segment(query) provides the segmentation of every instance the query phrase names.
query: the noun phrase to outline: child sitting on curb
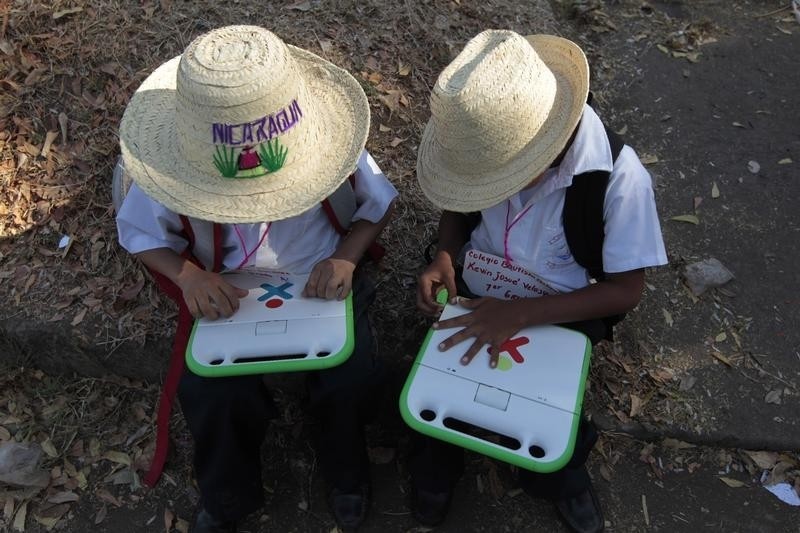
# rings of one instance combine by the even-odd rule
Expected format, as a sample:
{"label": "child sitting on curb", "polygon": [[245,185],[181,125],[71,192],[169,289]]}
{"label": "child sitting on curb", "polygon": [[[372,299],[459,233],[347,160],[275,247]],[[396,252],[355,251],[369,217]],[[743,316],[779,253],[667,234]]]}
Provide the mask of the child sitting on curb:
{"label": "child sitting on curb", "polygon": [[[310,52],[287,45],[267,30],[249,25],[219,28],[195,39],[182,55],[162,64],[141,85],[126,108],[119,132],[124,168],[134,182],[117,217],[120,244],[152,270],[160,285],[180,303],[173,363],[181,408],[194,441],[194,465],[202,500],[193,527],[194,533],[235,531],[237,522],[263,504],[260,452],[272,403],[261,377],[202,378],[182,369],[182,361],[192,317],[224,318],[234,313],[246,292],[227,283],[220,271],[257,269],[310,274],[304,296],[341,300],[354,291],[355,350],[343,365],[308,375],[311,408],[320,419],[319,458],[329,489],[329,502],[338,526],[353,529],[363,521],[368,504],[369,480],[363,425],[377,373],[373,357],[373,341],[366,312],[375,290],[355,267],[389,220],[396,191],[364,148],[370,121],[368,101],[358,82],[346,72]],[[333,226],[321,203],[351,177],[357,206],[349,232],[343,238]],[[170,393],[161,398],[169,412]]]}
{"label": "child sitting on curb", "polygon": [[[644,287],[644,268],[667,263],[650,177],[633,150],[607,131],[588,103],[589,69],[581,48],[566,39],[545,35],[521,36],[513,32],[492,30],[478,34],[440,75],[431,95],[431,117],[420,143],[416,172],[422,191],[441,210],[437,254],[419,277],[417,300],[419,309],[435,316],[442,308],[435,302],[438,289],[474,298],[460,301],[471,313],[432,324],[436,329],[454,329],[454,334],[438,346],[443,352],[464,341],[469,346],[460,363],[497,365],[501,345],[523,328],[541,324],[557,324],[584,332],[593,344],[610,337],[613,318],[636,307]],[[520,483],[529,494],[553,500],[561,516],[574,532],[597,532],[605,527],[602,513],[584,463],[598,436],[590,422],[581,423],[572,459],[563,469],[548,475],[520,470]],[[446,517],[454,486],[463,468],[463,449],[420,436],[411,457],[413,515],[425,525],[436,525]],[[533,286],[509,290],[466,268],[462,275],[458,267],[469,252],[484,254],[538,282]],[[472,360],[488,347],[488,362]],[[596,205],[596,221],[589,210]]]}

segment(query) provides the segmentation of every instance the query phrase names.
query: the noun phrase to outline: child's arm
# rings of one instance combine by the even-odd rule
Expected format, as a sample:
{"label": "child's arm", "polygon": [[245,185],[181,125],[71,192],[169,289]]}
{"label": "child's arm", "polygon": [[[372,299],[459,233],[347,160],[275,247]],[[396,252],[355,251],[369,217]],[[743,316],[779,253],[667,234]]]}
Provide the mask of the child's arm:
{"label": "child's arm", "polygon": [[381,219],[377,223],[362,219],[353,223],[349,233],[340,242],[335,252],[328,258],[316,264],[313,268],[303,292],[303,296],[330,299],[344,299],[351,291],[353,273],[358,263],[371,244],[379,235],[391,218],[394,208],[394,201],[392,201]]}
{"label": "child's arm", "polygon": [[451,297],[456,295],[455,269],[454,264],[459,252],[469,238],[469,226],[465,214],[448,211],[443,211],[439,220],[437,251],[432,262],[418,277],[417,296],[417,306],[424,312],[434,315],[441,311],[441,307],[436,300],[436,294],[443,286]]}
{"label": "child's arm", "polygon": [[464,328],[441,343],[438,348],[443,351],[470,338],[475,339],[460,361],[467,365],[487,343],[490,350],[490,367],[496,367],[502,344],[525,327],[543,324],[554,324],[601,318],[630,311],[638,304],[644,287],[644,268],[625,272],[608,274],[605,280],[568,293],[531,298],[504,300],[488,297],[460,301],[465,308],[473,309],[471,313],[434,323],[432,327],[436,329]]}
{"label": "child's arm", "polygon": [[228,317],[239,309],[239,299],[247,295],[248,291],[234,286],[226,282],[219,274],[203,270],[190,261],[181,256],[169,248],[156,248],[134,254],[147,266],[165,276],[179,287],[190,312],[196,319],[204,316],[215,321],[219,316]]}

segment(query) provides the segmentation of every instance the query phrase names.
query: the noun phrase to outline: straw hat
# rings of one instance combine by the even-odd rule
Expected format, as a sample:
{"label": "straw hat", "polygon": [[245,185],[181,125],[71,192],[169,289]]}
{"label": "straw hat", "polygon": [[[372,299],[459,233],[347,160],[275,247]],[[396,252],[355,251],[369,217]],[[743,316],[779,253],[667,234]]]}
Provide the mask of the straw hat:
{"label": "straw hat", "polygon": [[433,90],[430,103],[432,116],[423,133],[417,158],[417,176],[422,189],[431,202],[443,209],[460,212],[476,211],[490,207],[510,197],[547,169],[566,145],[581,117],[588,93],[589,75],[587,60],[579,47],[571,41],[559,37],[544,35],[521,36],[511,31],[487,30],[474,37],[452,63],[441,73]]}
{"label": "straw hat", "polygon": [[158,67],[140,86],[126,108],[120,127],[120,144],[126,171],[146,194],[177,213],[221,223],[242,223],[284,219],[301,213],[333,192],[354,171],[369,130],[369,109],[366,97],[358,82],[345,71],[311,53],[286,44],[268,30],[253,26],[230,26],[211,31],[195,39],[182,54]]}

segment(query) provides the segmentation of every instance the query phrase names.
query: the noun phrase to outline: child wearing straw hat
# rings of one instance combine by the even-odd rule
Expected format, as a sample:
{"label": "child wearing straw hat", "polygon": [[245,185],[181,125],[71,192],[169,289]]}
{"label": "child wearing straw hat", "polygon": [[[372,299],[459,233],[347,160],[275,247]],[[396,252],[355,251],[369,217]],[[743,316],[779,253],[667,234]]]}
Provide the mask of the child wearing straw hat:
{"label": "child wearing straw hat", "polygon": [[[171,366],[160,405],[159,422],[166,421],[175,388],[194,443],[194,468],[202,497],[193,532],[236,531],[236,522],[262,505],[260,447],[273,406],[260,375],[207,379],[183,371],[183,354],[192,317],[224,318],[235,312],[245,292],[227,283],[218,272],[253,268],[310,274],[305,296],[333,299],[354,292],[355,350],[349,359],[338,367],[309,374],[308,388],[312,410],[319,416],[319,461],[329,487],[329,504],[340,528],[355,528],[365,519],[369,490],[363,426],[378,372],[373,360],[373,342],[366,313],[375,291],[356,270],[356,265],[389,220],[396,191],[364,148],[370,121],[367,98],[357,81],[343,70],[309,52],[286,44],[268,30],[252,26],[231,26],[214,30],[195,39],[181,55],[161,65],[143,82],[127,106],[120,127],[120,143],[125,169],[134,182],[117,216],[120,244],[146,264],[164,289],[179,303],[178,331]],[[356,207],[349,233],[342,237],[332,225],[321,204],[352,175]],[[167,434],[160,431],[156,458],[146,481],[156,483],[163,460]]]}
{"label": "child wearing straw hat", "polygon": [[[434,323],[432,327],[454,331],[439,347],[443,352],[462,342],[469,347],[461,359],[462,364],[486,364],[496,369],[501,344],[523,328],[540,324],[558,324],[584,332],[593,343],[610,336],[613,318],[636,307],[644,287],[644,268],[667,263],[650,177],[633,150],[607,130],[588,103],[589,71],[585,55],[574,42],[546,34],[523,37],[511,31],[488,30],[476,36],[440,75],[431,95],[431,117],[421,138],[416,175],[427,198],[442,210],[436,256],[419,277],[417,300],[419,309],[434,315],[440,310],[435,297],[440,288],[473,298],[461,300],[471,313]],[[564,469],[550,474],[520,471],[520,483],[531,495],[553,499],[561,516],[573,531],[601,531],[605,523],[584,462],[598,435],[586,421],[579,428],[574,454]],[[429,526],[441,522],[447,512],[454,484],[463,469],[463,450],[431,439],[421,439],[411,458],[414,517]],[[494,260],[534,281],[523,287],[506,287],[486,279],[463,258],[469,253]],[[581,257],[594,246],[597,265],[593,268]],[[579,182],[588,184],[577,201],[568,198]],[[575,217],[587,237],[575,239]],[[596,204],[596,220],[583,211]]]}

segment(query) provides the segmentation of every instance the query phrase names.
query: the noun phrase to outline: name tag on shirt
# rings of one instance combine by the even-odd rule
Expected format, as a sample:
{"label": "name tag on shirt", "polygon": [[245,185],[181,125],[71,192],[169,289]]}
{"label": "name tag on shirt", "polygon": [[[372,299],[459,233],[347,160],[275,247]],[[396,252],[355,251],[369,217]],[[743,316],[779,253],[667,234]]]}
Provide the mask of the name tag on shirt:
{"label": "name tag on shirt", "polygon": [[512,299],[536,297],[557,294],[557,290],[548,285],[543,279],[521,266],[507,261],[502,257],[472,249],[466,252],[462,277],[464,281],[473,293],[480,296],[489,296],[507,300]]}

